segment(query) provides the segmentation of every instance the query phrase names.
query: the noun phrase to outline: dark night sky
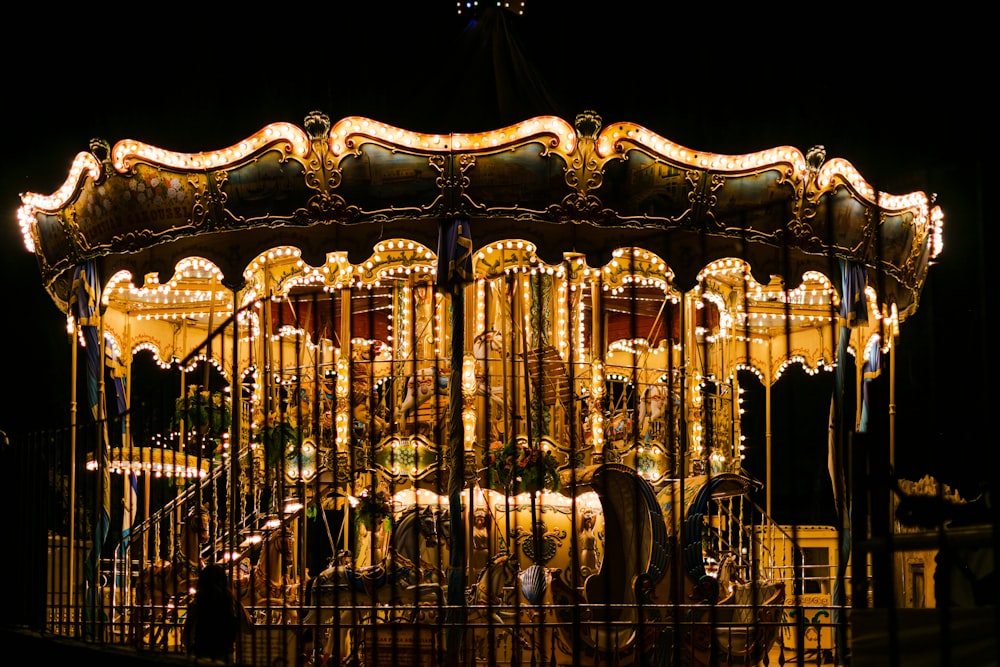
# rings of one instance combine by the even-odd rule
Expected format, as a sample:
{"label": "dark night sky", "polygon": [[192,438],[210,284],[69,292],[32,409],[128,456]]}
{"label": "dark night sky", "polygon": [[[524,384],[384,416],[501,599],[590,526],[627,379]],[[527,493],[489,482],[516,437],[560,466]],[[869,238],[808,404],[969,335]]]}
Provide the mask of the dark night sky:
{"label": "dark night sky", "polygon": [[[911,15],[903,22],[845,17],[847,9],[793,23],[790,10],[745,9],[735,16],[717,5],[705,10],[647,9],[647,3],[528,2],[524,16],[505,15],[501,26],[488,21],[491,9],[473,29],[448,0],[427,0],[389,9],[365,3],[329,3],[329,7],[210,18],[198,8],[159,8],[144,16],[80,14],[54,32],[31,22],[32,6],[18,23],[7,21],[2,75],[8,136],[3,157],[3,279],[12,302],[3,331],[9,371],[0,428],[12,432],[60,421],[68,413],[69,349],[61,315],[42,290],[34,258],[22,248],[16,216],[21,191],[50,193],[63,183],[72,159],[95,136],[111,143],[128,137],[180,152],[228,147],[275,120],[298,123],[315,108],[335,119],[357,114],[423,133],[491,129],[543,113],[571,119],[582,110],[594,109],[606,122],[634,121],[686,147],[734,155],[788,144],[803,151],[823,143],[829,157],[847,158],[875,188],[896,194],[919,190],[936,193],[945,213],[944,254],[930,272],[918,312],[903,324],[897,367],[897,449],[900,472],[914,478],[928,472],[971,490],[985,475],[982,462],[992,444],[988,388],[996,365],[987,366],[983,147],[996,141],[986,115],[986,41],[947,15]],[[782,429],[782,453],[825,447],[825,420],[814,430]],[[801,401],[803,393],[781,390]]]}

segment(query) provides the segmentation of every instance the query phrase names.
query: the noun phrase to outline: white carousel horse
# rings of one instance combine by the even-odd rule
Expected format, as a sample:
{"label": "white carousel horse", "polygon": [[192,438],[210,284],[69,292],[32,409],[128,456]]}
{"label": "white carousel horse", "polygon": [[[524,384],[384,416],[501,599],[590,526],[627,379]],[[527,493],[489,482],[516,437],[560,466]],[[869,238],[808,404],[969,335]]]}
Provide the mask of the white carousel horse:
{"label": "white carousel horse", "polygon": [[684,541],[679,564],[684,572],[683,602],[693,605],[686,613],[690,626],[680,637],[682,654],[687,663],[696,667],[714,667],[718,665],[757,665],[766,657],[777,639],[778,621],[782,613],[786,595],[784,583],[763,578],[746,580],[741,574],[741,565],[736,554],[727,552],[713,568],[706,568],[704,537],[705,518],[711,511],[713,501],[723,493],[728,497],[745,492],[745,479],[733,473],[714,475],[698,489],[685,512],[682,534]]}
{"label": "white carousel horse", "polygon": [[[645,389],[639,402],[637,420],[640,437],[645,437],[648,432],[652,431],[651,435],[656,436],[660,435],[659,431],[662,427],[662,422],[664,414],[670,403],[669,392],[666,387],[650,386]],[[675,396],[673,400],[679,402],[679,398]]]}
{"label": "white carousel horse", "polygon": [[[176,615],[179,608],[183,608],[192,595],[197,584],[198,574],[203,565],[200,550],[209,539],[210,513],[206,507],[202,506],[190,510],[182,525],[179,541],[170,559],[156,559],[139,573],[134,590],[133,631],[143,622],[155,624]],[[134,631],[133,638],[138,640],[139,634]]]}
{"label": "white carousel horse", "polygon": [[418,369],[414,375],[408,377],[406,381],[406,392],[403,400],[394,412],[394,419],[398,422],[405,421],[410,413],[421,406],[430,398],[436,394],[441,395],[447,395],[450,375],[448,370],[431,366]]}
{"label": "white carousel horse", "polygon": [[[404,421],[412,411],[418,408],[434,395],[447,395],[450,379],[450,369],[428,366],[417,370],[415,374],[407,378],[404,398],[394,412],[394,419],[398,422]],[[474,341],[473,352],[476,363],[477,391],[482,395],[490,396],[496,403],[503,404],[501,386],[486,388],[485,371],[484,365],[490,352],[502,352],[502,341],[500,332],[491,330],[479,334]]]}
{"label": "white carousel horse", "polygon": [[[470,627],[477,628],[481,626],[488,628],[485,632],[474,629],[472,649],[477,659],[483,661],[489,660],[492,647],[501,640],[495,633],[501,631],[513,635],[516,624],[515,599],[517,594],[516,587],[521,571],[517,558],[504,551],[500,551],[488,560],[485,567],[480,571],[475,582],[466,592],[466,600],[468,612],[467,621]],[[518,640],[510,643],[513,650],[519,651],[521,644]],[[518,664],[518,660],[512,660],[512,664]]]}
{"label": "white carousel horse", "polygon": [[401,513],[398,523],[390,535],[390,544],[399,554],[413,562],[429,563],[435,567],[446,564],[448,559],[447,549],[450,542],[450,512],[447,507],[435,505],[420,505],[406,510]]}
{"label": "white carousel horse", "polygon": [[[357,624],[354,614],[377,604],[391,604],[416,605],[420,603],[445,603],[445,578],[437,563],[442,562],[439,550],[448,540],[448,511],[431,505],[406,510],[391,534],[386,556],[377,565],[356,568],[350,563],[340,563],[330,566],[309,582],[307,589],[309,609],[301,621],[308,634],[314,634],[316,627],[330,624],[335,616],[341,621],[339,634],[332,629],[321,655],[321,661],[327,661],[336,654],[336,658],[346,660],[352,649],[350,628]],[[427,560],[428,550],[439,553],[432,561]]]}
{"label": "white carousel horse", "polygon": [[689,616],[692,625],[690,631],[684,634],[684,657],[697,667],[712,667],[726,665],[758,665],[765,658],[776,640],[779,620],[783,610],[785,598],[785,583],[770,581],[746,582],[735,581],[725,587],[720,580],[721,600],[694,607]]}

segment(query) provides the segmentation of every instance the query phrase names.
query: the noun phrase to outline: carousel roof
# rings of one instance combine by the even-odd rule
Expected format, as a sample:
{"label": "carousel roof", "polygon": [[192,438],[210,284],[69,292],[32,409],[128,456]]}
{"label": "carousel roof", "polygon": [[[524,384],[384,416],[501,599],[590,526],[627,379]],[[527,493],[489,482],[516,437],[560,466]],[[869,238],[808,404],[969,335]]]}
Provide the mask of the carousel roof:
{"label": "carousel roof", "polygon": [[[882,302],[895,305],[900,321],[916,309],[929,265],[941,248],[942,212],[924,192],[896,195],[878,192],[844,158],[827,159],[822,146],[805,152],[786,146],[743,155],[723,155],[683,147],[635,123],[617,122],[605,126],[594,112],[581,113],[573,123],[547,115],[483,133],[420,134],[355,116],[332,123],[323,113],[312,112],[302,126],[275,122],[227,149],[198,153],[179,153],[128,139],[111,146],[98,140],[76,157],[64,185],[51,195],[23,194],[19,219],[26,246],[36,253],[44,286],[60,309],[67,311],[74,266],[97,258],[105,281],[124,268],[155,292],[154,274],[172,277],[185,262],[205,284],[210,302],[212,285],[240,286],[247,266],[268,249],[295,247],[307,263],[320,267],[334,249],[356,264],[370,257],[378,240],[401,238],[436,248],[440,221],[462,216],[471,222],[473,247],[479,249],[502,240],[521,239],[534,245],[541,260],[558,264],[569,253],[584,255],[591,266],[607,264],[616,248],[641,247],[665,259],[678,288],[693,288],[702,270],[716,259],[736,258],[748,263],[756,281],[767,286],[776,275],[795,285],[810,271],[835,276],[840,259],[864,264]],[[200,269],[190,258],[202,258],[215,266]]]}

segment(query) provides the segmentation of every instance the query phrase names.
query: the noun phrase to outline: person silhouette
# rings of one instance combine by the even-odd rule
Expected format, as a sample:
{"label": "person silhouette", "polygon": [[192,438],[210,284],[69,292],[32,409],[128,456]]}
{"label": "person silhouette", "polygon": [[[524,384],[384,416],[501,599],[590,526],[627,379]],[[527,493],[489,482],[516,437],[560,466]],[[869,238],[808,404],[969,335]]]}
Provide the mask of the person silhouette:
{"label": "person silhouette", "polygon": [[189,654],[196,659],[204,659],[228,664],[232,662],[236,638],[242,626],[251,622],[233,593],[226,571],[221,565],[212,563],[207,565],[200,571],[194,600],[189,604],[184,626],[185,643]]}

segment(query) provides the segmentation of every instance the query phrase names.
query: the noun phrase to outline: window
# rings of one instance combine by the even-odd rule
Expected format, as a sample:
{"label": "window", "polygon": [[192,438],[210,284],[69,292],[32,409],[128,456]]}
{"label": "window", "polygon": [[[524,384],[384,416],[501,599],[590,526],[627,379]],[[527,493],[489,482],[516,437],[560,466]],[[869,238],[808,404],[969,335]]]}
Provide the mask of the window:
{"label": "window", "polygon": [[909,602],[912,607],[917,608],[923,608],[925,600],[924,579],[924,564],[920,562],[909,563],[909,578],[910,582],[909,591]]}
{"label": "window", "polygon": [[808,594],[831,594],[831,579],[829,555],[829,547],[823,547],[806,547],[802,548],[803,556],[803,593]]}

